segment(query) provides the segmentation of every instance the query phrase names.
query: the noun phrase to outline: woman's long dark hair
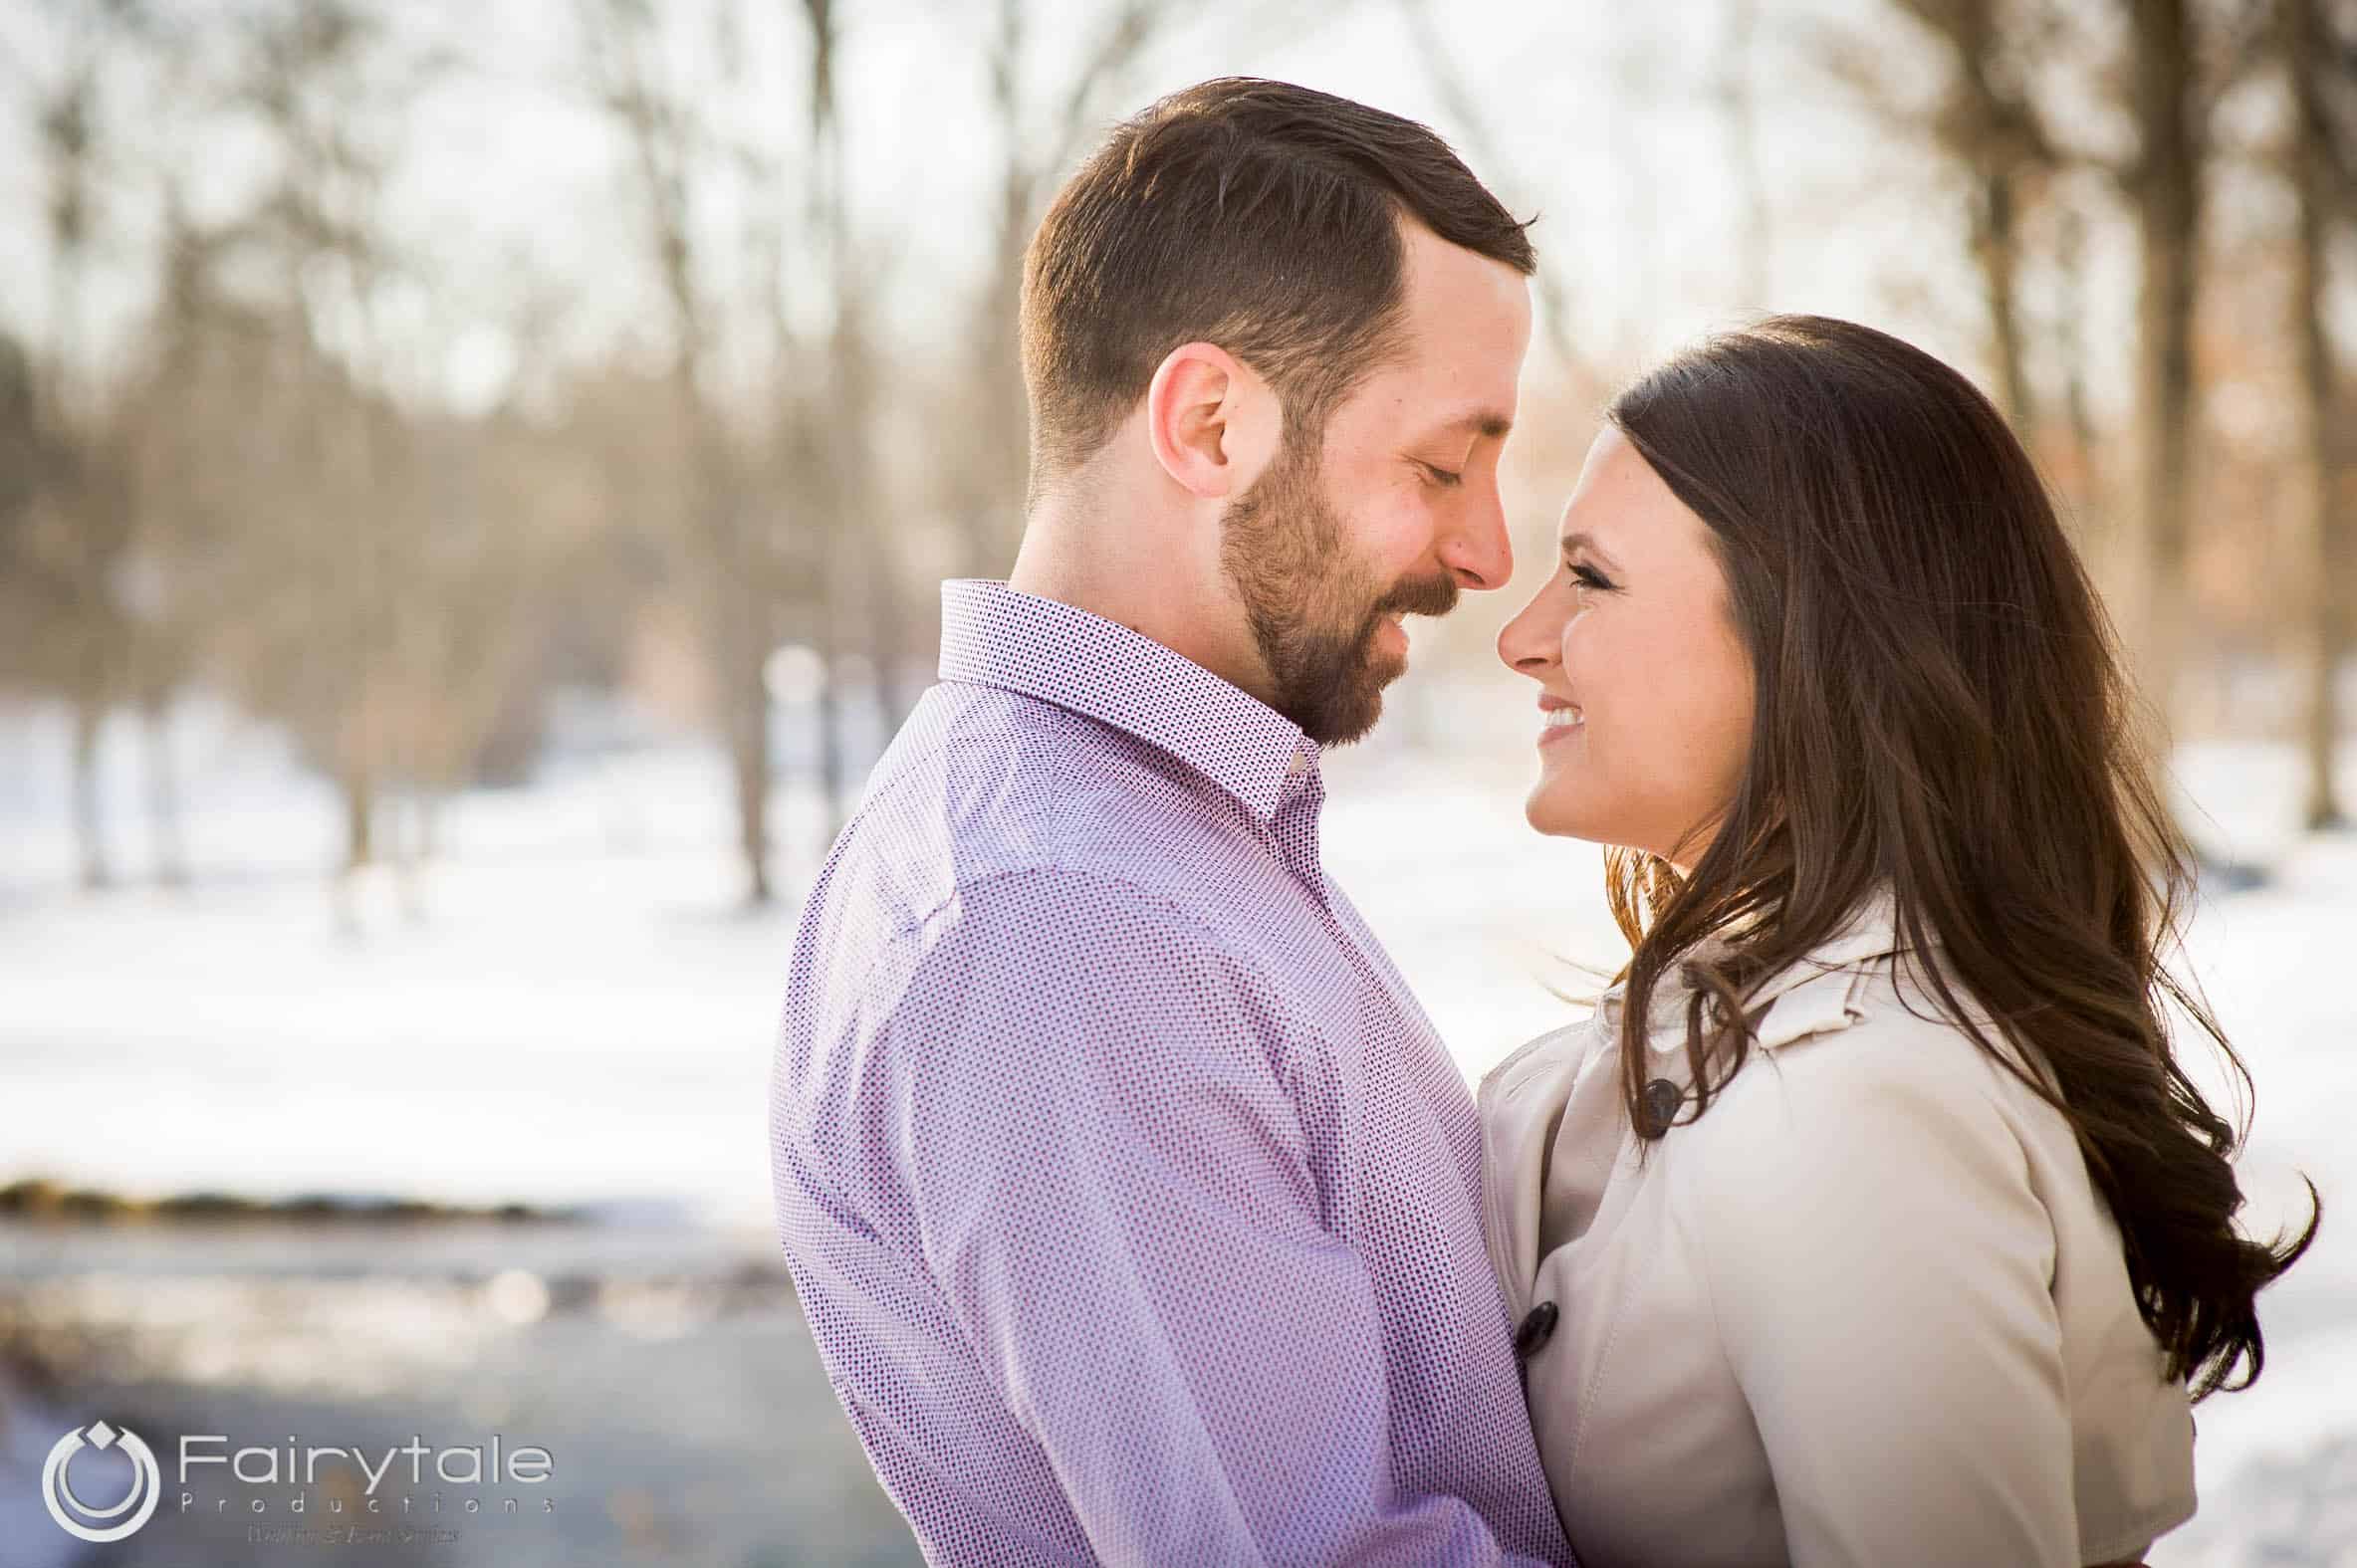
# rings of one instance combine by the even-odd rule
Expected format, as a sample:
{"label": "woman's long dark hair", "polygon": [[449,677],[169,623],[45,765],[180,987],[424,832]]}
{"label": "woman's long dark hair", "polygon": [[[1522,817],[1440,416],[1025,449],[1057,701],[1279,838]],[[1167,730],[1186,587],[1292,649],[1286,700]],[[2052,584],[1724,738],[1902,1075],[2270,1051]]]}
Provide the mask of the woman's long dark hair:
{"label": "woman's long dark hair", "polygon": [[[1634,952],[1625,972],[1625,1037],[1644,1039],[1654,986],[1675,966],[1694,988],[1686,1041],[1701,1115],[1743,1061],[1753,1036],[1744,997],[1820,945],[1878,885],[1895,893],[1899,942],[1914,955],[1940,1009],[2066,1117],[2119,1230],[2141,1315],[2195,1397],[2250,1384],[2264,1365],[2254,1294],[2296,1260],[2315,1235],[2321,1202],[2298,1236],[2261,1244],[2236,1229],[2242,1198],[2230,1160],[2241,1134],[2212,1109],[2174,1058],[2166,1010],[2174,1005],[2217,1043],[2247,1093],[2249,1077],[2197,991],[2168,967],[2191,890],[2188,851],[2158,793],[2141,723],[2106,617],[2032,463],[1990,401],[1938,359],[1880,332],[1820,317],[1780,317],[1704,341],[1622,391],[1607,415],[1672,491],[1710,526],[1757,681],[1754,739],[1744,778],[1708,848],[1682,877],[1664,858],[1621,848],[1607,854],[1608,897]],[[1628,1114],[1648,1138],[1667,1130],[1646,1112],[1644,1052],[1623,1052]],[[1971,995],[2010,1048],[2053,1075],[2049,1088],[1970,1020],[1957,991]]]}

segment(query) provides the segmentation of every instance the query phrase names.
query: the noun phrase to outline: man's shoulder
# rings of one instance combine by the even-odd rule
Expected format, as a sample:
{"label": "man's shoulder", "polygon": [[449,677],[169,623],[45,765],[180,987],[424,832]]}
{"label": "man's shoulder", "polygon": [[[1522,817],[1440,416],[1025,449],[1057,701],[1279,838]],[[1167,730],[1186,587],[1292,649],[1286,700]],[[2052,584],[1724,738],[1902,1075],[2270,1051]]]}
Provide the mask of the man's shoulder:
{"label": "man's shoulder", "polygon": [[871,935],[854,950],[846,949],[820,986],[869,1029],[887,1028],[912,1006],[932,1008],[943,985],[998,1008],[1053,1008],[1087,999],[1101,1005],[1180,970],[1213,971],[1255,986],[1264,978],[1258,954],[1232,934],[1191,890],[1096,861],[1038,858],[993,863],[944,880],[925,906],[900,900],[883,920],[876,910],[836,910],[833,924],[848,914]]}
{"label": "man's shoulder", "polygon": [[1037,863],[1002,867],[952,882],[936,905],[870,944],[841,943],[830,963],[800,954],[792,976],[777,1092],[794,1119],[899,1125],[983,1100],[992,1110],[1084,1101],[1135,1107],[1186,1082],[1260,1082],[1267,1077],[1270,977],[1253,956],[1169,894],[1101,867]]}

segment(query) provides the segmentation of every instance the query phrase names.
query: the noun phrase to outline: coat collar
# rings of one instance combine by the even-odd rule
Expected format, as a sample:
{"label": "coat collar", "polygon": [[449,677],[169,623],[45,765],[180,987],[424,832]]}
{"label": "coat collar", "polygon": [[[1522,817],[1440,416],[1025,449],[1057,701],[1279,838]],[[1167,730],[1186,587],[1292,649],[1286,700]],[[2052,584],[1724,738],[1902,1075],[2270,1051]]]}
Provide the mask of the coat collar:
{"label": "coat collar", "polygon": [[[1608,1099],[1618,1105],[1618,1068],[1598,1068],[1595,1054],[1616,1045],[1623,987],[1616,985],[1604,994],[1590,1017],[1534,1038],[1483,1077],[1477,1092],[1483,1143],[1485,1239],[1519,1322],[1537,1264],[1538,1214],[1549,1154],[1564,1120],[1575,1082],[1591,1070],[1605,1071]],[[1895,900],[1885,888],[1869,895],[1837,930],[1800,960],[1754,991],[1753,1006],[1767,1005],[1756,1040],[1764,1051],[1850,1026],[1866,1016],[1863,998],[1877,960],[1901,949],[1895,929]],[[1658,985],[1648,1042],[1649,1071],[1687,1088],[1689,1070],[1685,1057],[1685,1000],[1690,991],[1675,970]]]}
{"label": "coat collar", "polygon": [[[1899,951],[1903,945],[1897,934],[1895,897],[1886,885],[1872,890],[1838,927],[1807,954],[1755,989],[1749,999],[1753,1008],[1767,1008],[1758,1027],[1757,1044],[1769,1049],[1854,1021],[1853,983],[1860,965]],[[1675,963],[1657,984],[1649,1008],[1648,1050],[1682,1054],[1686,1037],[1686,1006],[1692,991]],[[1626,984],[1616,984],[1600,997],[1592,1023],[1616,1031],[1619,1025]],[[1731,944],[1716,937],[1698,946],[1695,956],[1707,958],[1725,953]]]}

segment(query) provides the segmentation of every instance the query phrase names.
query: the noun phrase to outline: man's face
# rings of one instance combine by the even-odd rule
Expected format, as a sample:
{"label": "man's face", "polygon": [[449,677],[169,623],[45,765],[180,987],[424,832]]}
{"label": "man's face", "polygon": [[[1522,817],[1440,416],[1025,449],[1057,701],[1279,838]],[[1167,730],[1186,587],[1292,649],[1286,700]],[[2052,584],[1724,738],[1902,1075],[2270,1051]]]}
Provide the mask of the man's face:
{"label": "man's face", "polygon": [[1223,518],[1222,564],[1241,598],[1282,713],[1321,745],[1353,741],[1370,730],[1380,713],[1382,689],[1405,672],[1408,646],[1401,615],[1447,613],[1463,587],[1501,587],[1511,573],[1511,552],[1497,480],[1499,455],[1517,404],[1517,384],[1532,329],[1527,284],[1512,267],[1449,244],[1418,225],[1402,224],[1406,253],[1400,355],[1363,378],[1331,415],[1314,449],[1290,440]]}

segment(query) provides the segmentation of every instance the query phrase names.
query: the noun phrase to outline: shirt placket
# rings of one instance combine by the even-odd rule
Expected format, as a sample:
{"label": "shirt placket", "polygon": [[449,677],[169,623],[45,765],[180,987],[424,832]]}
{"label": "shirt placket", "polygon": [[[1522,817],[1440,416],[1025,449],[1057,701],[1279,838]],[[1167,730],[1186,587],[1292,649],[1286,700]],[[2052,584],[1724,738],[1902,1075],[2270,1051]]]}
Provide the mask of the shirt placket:
{"label": "shirt placket", "polygon": [[1304,739],[1296,749],[1269,827],[1280,861],[1312,895],[1321,910],[1327,909],[1327,894],[1320,861],[1319,820],[1324,793],[1314,744]]}

